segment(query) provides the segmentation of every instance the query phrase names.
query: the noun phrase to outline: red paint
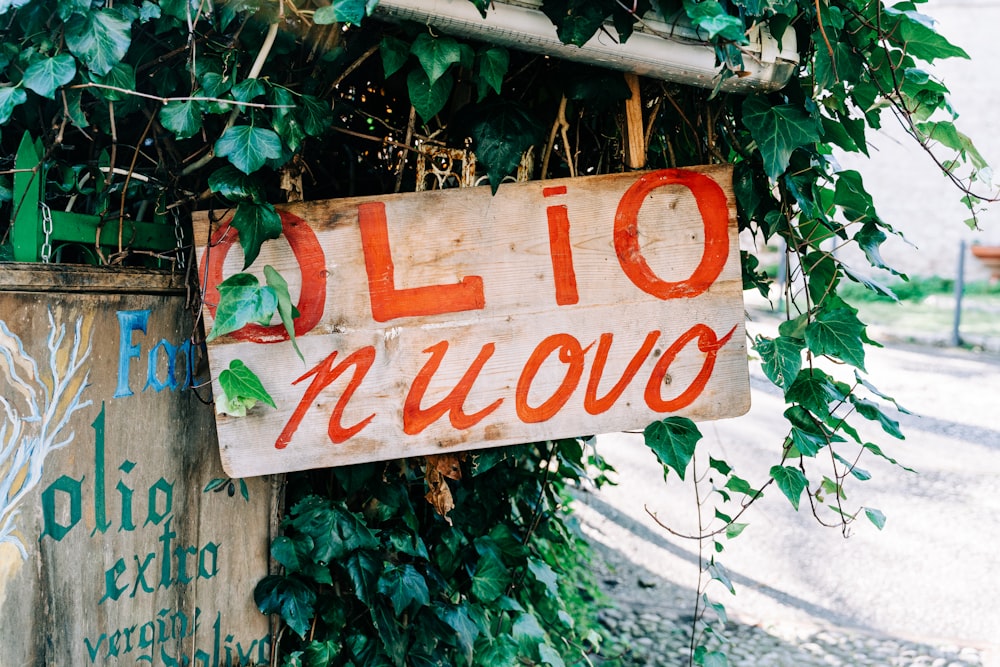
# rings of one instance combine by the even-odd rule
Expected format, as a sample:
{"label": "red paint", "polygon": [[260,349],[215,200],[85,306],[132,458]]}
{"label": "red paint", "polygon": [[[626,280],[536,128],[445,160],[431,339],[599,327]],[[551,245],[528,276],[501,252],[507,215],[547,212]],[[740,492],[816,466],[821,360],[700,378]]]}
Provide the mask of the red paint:
{"label": "red paint", "polygon": [[[730,340],[736,329],[735,325],[722,339],[718,339],[714,331],[704,324],[699,323],[693,326],[673,343],[658,360],[649,378],[644,395],[646,403],[652,410],[663,413],[668,412],[675,412],[689,405],[701,394],[712,374],[718,351]],[[707,354],[701,370],[686,390],[673,399],[663,400],[661,392],[668,368],[680,351],[690,342],[698,338],[698,349]]]}
{"label": "red paint", "polygon": [[295,385],[312,375],[314,378],[275,443],[275,449],[285,449],[294,435],[306,413],[316,400],[321,391],[334,381],[352,365],[356,366],[354,372],[346,388],[339,398],[331,415],[328,428],[328,436],[335,445],[346,441],[358,433],[374,419],[374,413],[351,427],[340,426],[344,410],[373,364],[377,353],[373,346],[366,346],[353,353],[335,366],[333,365],[339,352],[335,351],[314,367],[291,384]]}
{"label": "red paint", "polygon": [[[295,336],[301,336],[310,331],[319,323],[323,316],[326,296],[327,276],[324,253],[314,232],[305,221],[291,213],[279,211],[284,234],[299,265],[301,276],[301,291],[297,306],[300,316],[294,320]],[[212,237],[210,246],[202,256],[202,266],[208,261],[206,280],[205,307],[214,318],[219,297],[217,286],[223,279],[223,265],[230,250],[238,240],[238,231],[228,223],[221,226]],[[275,343],[289,340],[289,335],[283,324],[267,326],[256,324],[249,324],[227,336],[237,340],[258,343]]]}
{"label": "red paint", "polygon": [[438,369],[449,346],[448,341],[442,341],[423,351],[432,355],[418,373],[406,397],[403,410],[403,431],[411,436],[419,433],[432,423],[448,412],[450,422],[455,429],[462,430],[470,428],[497,409],[504,400],[498,399],[485,408],[470,415],[464,413],[464,404],[482,368],[495,351],[495,343],[489,343],[484,345],[475,359],[454,389],[445,398],[429,408],[423,409],[420,405],[433,376]]}
{"label": "red paint", "polygon": [[384,322],[403,317],[425,316],[484,309],[485,303],[482,278],[478,276],[465,276],[458,284],[425,286],[400,289],[395,288],[394,267],[388,235],[385,206],[381,201],[359,204],[358,210],[360,231],[370,294],[372,315],[377,322]]}
{"label": "red paint", "polygon": [[[729,251],[728,224],[729,214],[725,194],[719,185],[709,177],[698,173],[680,169],[668,169],[652,172],[641,177],[625,192],[617,209],[614,226],[614,246],[622,269],[634,284],[647,293],[662,299],[695,297],[708,289],[721,273]],[[676,184],[686,186],[694,195],[704,226],[704,247],[701,261],[689,278],[675,282],[664,281],[652,271],[642,254],[638,238],[638,214],[647,196],[656,188]]]}
{"label": "red paint", "polygon": [[[578,385],[584,369],[584,357],[586,352],[592,345],[582,349],[578,340],[570,334],[555,334],[544,339],[534,350],[524,366],[517,384],[515,399],[516,412],[520,420],[525,423],[536,423],[546,421],[554,416],[566,403]],[[528,393],[534,379],[545,360],[558,348],[559,360],[569,365],[563,380],[550,398],[537,407],[528,406]]]}
{"label": "red paint", "polygon": [[600,414],[610,409],[620,397],[649,355],[660,335],[660,331],[651,331],[646,337],[642,345],[630,361],[621,377],[611,390],[604,397],[598,398],[597,393],[613,339],[613,333],[603,333],[600,337],[595,359],[592,367],[584,400],[584,408],[589,414],[594,415]]}
{"label": "red paint", "polygon": [[567,207],[563,205],[546,207],[550,246],[550,254],[552,263],[556,294],[556,303],[561,306],[577,304],[579,300],[579,296],[572,256],[572,249],[569,233],[569,223]]}

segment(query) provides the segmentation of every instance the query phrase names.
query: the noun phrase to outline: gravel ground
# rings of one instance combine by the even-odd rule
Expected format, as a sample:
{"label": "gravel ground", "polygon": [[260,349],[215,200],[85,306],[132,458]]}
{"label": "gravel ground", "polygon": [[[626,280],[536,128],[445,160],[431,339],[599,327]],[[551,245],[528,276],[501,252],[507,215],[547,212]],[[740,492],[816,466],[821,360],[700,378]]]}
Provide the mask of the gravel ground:
{"label": "gravel ground", "polygon": [[[642,545],[631,544],[627,529],[600,513],[584,494],[576,510],[583,531],[595,549],[594,571],[610,606],[599,613],[598,619],[609,637],[594,665],[606,667],[647,666],[652,667],[679,667],[688,665],[694,598],[693,589],[677,585],[656,575],[629,559],[629,553]],[[715,621],[716,636],[708,643],[710,649],[725,651],[731,667],[991,667],[979,650],[931,641],[910,641],[853,628],[792,622],[786,619],[767,623],[756,623],[731,617],[723,628]],[[711,609],[705,617],[717,619]]]}

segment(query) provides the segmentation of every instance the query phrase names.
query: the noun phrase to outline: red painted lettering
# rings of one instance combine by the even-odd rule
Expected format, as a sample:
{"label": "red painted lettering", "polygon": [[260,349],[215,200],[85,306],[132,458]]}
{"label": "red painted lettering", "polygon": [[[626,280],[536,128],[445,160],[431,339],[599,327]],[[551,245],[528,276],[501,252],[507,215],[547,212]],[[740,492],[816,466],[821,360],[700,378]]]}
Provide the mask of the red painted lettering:
{"label": "red painted lettering", "polygon": [[[705,324],[700,323],[695,325],[677,339],[664,353],[658,361],[652,372],[647,384],[644,397],[648,407],[658,412],[674,412],[691,404],[703,391],[713,371],[718,351],[730,340],[736,329],[736,325],[721,339],[717,339],[715,332]],[[664,400],[661,391],[669,367],[680,351],[690,342],[698,338],[698,349],[707,354],[701,369],[688,388],[675,398]]]}
{"label": "red painted lettering", "polygon": [[353,353],[334,367],[337,351],[332,353],[312,369],[292,383],[296,384],[311,376],[315,376],[293,414],[274,444],[277,449],[284,449],[288,445],[306,413],[313,404],[321,391],[334,381],[351,365],[355,366],[354,373],[347,387],[339,398],[330,418],[328,432],[331,441],[335,444],[344,442],[358,433],[374,419],[375,415],[371,415],[351,427],[340,426],[344,410],[375,360],[375,347],[367,346]]}
{"label": "red painted lettering", "polygon": [[[325,255],[315,233],[302,218],[284,211],[279,211],[284,235],[299,265],[301,276],[301,290],[297,308],[300,314],[294,321],[295,336],[301,336],[312,330],[321,320],[324,312],[327,282],[327,275]],[[230,249],[238,240],[238,231],[228,223],[217,229],[203,257],[203,267],[207,261],[206,274],[205,307],[214,318],[219,297],[217,286],[223,279],[223,265]],[[289,340],[289,336],[283,324],[268,326],[249,324],[237,331],[229,334],[232,339],[257,343],[275,343]]]}
{"label": "red painted lettering", "polygon": [[470,428],[498,408],[504,399],[498,399],[484,409],[470,415],[464,412],[464,403],[482,368],[495,351],[495,343],[489,343],[484,345],[475,359],[454,389],[443,400],[424,410],[420,405],[431,379],[440,366],[449,345],[447,341],[442,341],[423,351],[432,355],[417,375],[406,397],[403,410],[403,431],[411,436],[419,433],[447,412],[452,426],[459,430]]}
{"label": "red painted lettering", "polygon": [[395,269],[389,244],[388,231],[384,204],[380,202],[371,202],[358,205],[359,224],[373,316],[376,321],[383,322],[402,317],[422,316],[483,309],[485,305],[482,277],[478,276],[465,276],[457,284],[425,286],[400,289],[395,288]]}
{"label": "red painted lettering", "polygon": [[[546,207],[550,245],[550,250],[556,293],[556,302],[559,306],[576,304],[579,300],[576,278],[573,263],[569,231],[570,226],[567,207],[563,205]],[[565,186],[543,188],[543,196],[547,197],[566,194],[567,190]]]}
{"label": "red painted lettering", "polygon": [[[582,349],[578,339],[568,334],[555,334],[544,339],[534,350],[523,368],[517,384],[515,399],[516,414],[523,423],[536,423],[546,421],[556,414],[566,403],[578,385],[584,369],[584,356],[592,345]],[[559,361],[569,365],[563,380],[551,397],[537,407],[528,406],[528,393],[532,383],[543,363],[557,349],[559,349]]]}
{"label": "red painted lettering", "polygon": [[584,409],[593,416],[608,411],[620,397],[652,350],[660,335],[660,331],[651,331],[646,337],[642,345],[630,361],[621,377],[611,390],[604,397],[598,398],[597,393],[614,335],[610,333],[603,333],[599,340],[595,359],[592,367],[584,400]]}
{"label": "red painted lettering", "polygon": [[[683,169],[667,169],[649,173],[638,179],[623,195],[616,213],[614,228],[614,245],[621,267],[630,280],[643,291],[661,299],[694,297],[706,291],[722,272],[729,250],[728,225],[729,212],[725,194],[719,185],[708,176]],[[641,253],[638,236],[638,214],[647,195],[657,188],[677,183],[687,187],[694,196],[703,222],[705,239],[702,258],[691,276],[684,280],[673,282],[664,281],[654,273]]]}

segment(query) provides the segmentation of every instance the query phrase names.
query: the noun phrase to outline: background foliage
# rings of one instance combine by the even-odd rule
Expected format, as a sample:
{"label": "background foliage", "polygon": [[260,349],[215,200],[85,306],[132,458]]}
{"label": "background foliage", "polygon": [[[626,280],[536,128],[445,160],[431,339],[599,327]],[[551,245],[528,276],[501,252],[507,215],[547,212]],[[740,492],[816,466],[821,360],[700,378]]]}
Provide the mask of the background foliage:
{"label": "background foliage", "polygon": [[[13,212],[10,167],[24,131],[41,139],[47,204],[99,215],[109,224],[171,211],[184,221],[195,207],[233,212],[249,268],[263,243],[281,233],[275,202],[413,190],[416,181],[411,150],[424,142],[472,148],[494,188],[533,147],[536,179],[624,171],[624,100],[631,95],[620,74],[459,39],[418,26],[370,20],[377,0],[229,0],[0,0],[0,156],[7,171],[0,178],[4,220]],[[893,439],[903,437],[891,413],[898,407],[865,377],[866,348],[872,344],[844,285],[891,297],[890,288],[842,259],[852,255],[891,276],[879,246],[894,230],[875,210],[860,173],[838,169],[834,151],[867,153],[867,132],[897,118],[958,186],[975,225],[976,181],[989,182],[989,169],[968,138],[956,129],[946,87],[927,69],[936,59],[966,55],[939,35],[917,3],[870,0],[662,0],[663,15],[685,17],[713,43],[726,76],[737,76],[748,26],[763,22],[777,38],[795,33],[801,56],[799,74],[780,92],[740,96],[643,79],[641,88],[650,169],[733,161],[740,226],[759,248],[779,245],[787,255],[784,299],[787,319],[777,335],[752,341],[765,373],[785,394],[788,431],[775,437],[775,462],[767,480],[745,481],[724,461],[704,456],[723,481],[705,496],[720,504],[697,541],[716,545],[705,559],[706,578],[731,586],[720,563],[718,535],[736,536],[745,507],[772,484],[797,508],[808,506],[821,522],[844,528],[860,515],[882,527],[881,511],[848,504],[845,483],[869,476],[859,465],[864,455],[887,456],[865,422]],[[584,620],[588,596],[580,543],[563,516],[566,486],[599,460],[577,440],[472,455],[465,461],[404,461],[295,476],[289,480],[289,517],[271,552],[284,571],[261,582],[255,596],[263,611],[278,614],[286,625],[281,643],[288,664],[562,664],[583,659],[598,641]],[[650,0],[546,0],[542,8],[566,43],[581,44],[600,29],[625,40]],[[278,312],[288,327],[292,316],[282,279],[271,271],[265,281],[235,278],[218,313],[231,329]],[[684,480],[701,437],[692,423],[671,418],[647,428],[647,441],[668,471]],[[754,252],[743,252],[745,287],[770,296],[770,282]],[[269,399],[252,388],[222,407],[238,410]],[[692,646],[692,661],[722,665],[725,657]],[[227,386],[244,386],[244,368],[229,369]],[[135,261],[128,244],[112,256],[115,263]]]}

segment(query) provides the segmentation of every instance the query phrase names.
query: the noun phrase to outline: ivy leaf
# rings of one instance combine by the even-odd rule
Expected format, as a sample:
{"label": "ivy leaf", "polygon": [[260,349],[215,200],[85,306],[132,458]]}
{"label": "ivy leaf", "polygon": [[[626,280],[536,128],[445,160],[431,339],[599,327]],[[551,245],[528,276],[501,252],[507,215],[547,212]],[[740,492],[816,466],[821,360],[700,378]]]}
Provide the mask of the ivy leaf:
{"label": "ivy leaf", "polygon": [[786,400],[798,403],[802,407],[824,419],[831,414],[830,403],[843,401],[847,395],[833,382],[831,377],[823,371],[815,368],[808,368],[802,370],[790,387],[786,391]]}
{"label": "ivy leaf", "polygon": [[724,585],[728,589],[730,593],[735,595],[735,589],[733,585],[728,571],[722,564],[717,562],[713,559],[706,568],[710,575],[711,579],[718,581]]}
{"label": "ivy leaf", "polygon": [[501,46],[492,46],[479,51],[478,58],[478,78],[477,82],[480,102],[485,96],[488,88],[492,88],[496,93],[500,94],[503,80],[507,73],[509,66],[509,52]]}
{"label": "ivy leaf", "polygon": [[818,452],[828,444],[824,437],[815,433],[806,431],[800,428],[793,426],[790,430],[790,436],[793,444],[800,454],[807,457],[815,457]]}
{"label": "ivy leaf", "polygon": [[692,0],[684,0],[684,7],[685,11],[695,27],[708,33],[708,39],[713,40],[717,37],[736,43],[746,43],[747,39],[742,20],[738,17],[729,15],[720,2],[703,2]]}
{"label": "ivy leaf", "polygon": [[808,486],[808,481],[804,474],[798,469],[793,467],[776,465],[770,469],[770,475],[775,481],[781,491],[789,500],[797,512],[799,505],[802,492]]}
{"label": "ivy leaf", "polygon": [[27,95],[23,89],[19,87],[9,86],[0,87],[0,125],[5,125],[8,121],[15,107],[24,103],[27,99]]}
{"label": "ivy leaf", "polygon": [[240,399],[258,401],[268,404],[272,407],[276,407],[273,399],[264,388],[258,376],[246,366],[244,362],[238,359],[233,359],[228,368],[222,371],[219,376],[219,383],[226,395],[232,399]]}
{"label": "ivy leaf", "polygon": [[285,535],[281,535],[273,540],[270,551],[272,558],[283,567],[290,572],[297,572],[300,568],[299,557],[292,539]]}
{"label": "ivy leaf", "polygon": [[277,300],[273,288],[266,286],[261,286],[256,276],[246,273],[237,273],[218,284],[220,297],[212,330],[205,341],[209,342],[223,335],[240,329],[250,322],[265,324],[269,322],[277,306]]}
{"label": "ivy leaf", "polygon": [[294,576],[288,577],[271,574],[260,581],[254,589],[254,600],[262,614],[278,614],[291,629],[304,639],[315,611],[316,592],[304,582]]}
{"label": "ivy leaf", "polygon": [[776,180],[789,165],[792,153],[798,148],[810,145],[819,141],[821,137],[821,126],[802,108],[793,104],[771,105],[766,96],[758,95],[747,99],[743,104],[743,121],[757,144],[763,158],[765,171],[770,178]]}
{"label": "ivy leaf", "polygon": [[250,266],[257,257],[264,240],[279,238],[282,230],[281,218],[270,203],[244,202],[239,203],[233,217],[231,224],[239,233],[239,239],[245,256],[244,268]]}
{"label": "ivy leaf", "polygon": [[802,365],[802,351],[806,345],[799,339],[779,335],[777,338],[771,339],[759,335],[754,344],[754,350],[761,356],[762,369],[765,374],[774,384],[787,390],[798,375]]}
{"label": "ivy leaf", "polygon": [[693,456],[697,443],[703,437],[696,424],[688,418],[682,417],[668,417],[660,421],[654,422],[644,429],[645,444],[653,450],[661,464],[676,471],[682,481],[684,480],[686,467]]}
{"label": "ivy leaf", "polygon": [[565,663],[557,650],[548,644],[543,642],[538,645],[540,661],[544,665],[548,665],[551,667],[565,667]]}
{"label": "ivy leaf", "polygon": [[173,101],[161,107],[159,114],[159,119],[164,128],[173,133],[177,139],[186,139],[196,135],[202,129],[202,112],[196,103],[192,101]]}
{"label": "ivy leaf", "polygon": [[884,432],[897,439],[903,440],[905,437],[900,428],[898,421],[894,420],[887,416],[878,404],[869,400],[856,397],[852,394],[850,397],[851,402],[859,413],[866,419],[879,423]]}
{"label": "ivy leaf", "polygon": [[432,37],[428,32],[423,32],[412,43],[410,50],[417,58],[428,78],[428,82],[432,85],[445,74],[452,64],[460,62],[462,58],[462,50],[456,39],[449,37]]}
{"label": "ivy leaf", "polygon": [[409,610],[429,605],[430,601],[429,592],[425,578],[413,565],[407,564],[399,566],[391,566],[386,568],[378,580],[378,591],[390,599],[394,612],[398,616]]}
{"label": "ivy leaf", "polygon": [[428,122],[444,107],[450,96],[454,81],[450,74],[446,74],[438,79],[432,85],[425,72],[421,69],[412,69],[407,77],[407,84],[410,101],[424,122]]}
{"label": "ivy leaf", "polygon": [[477,158],[486,167],[493,193],[495,194],[503,178],[515,171],[526,151],[541,140],[543,129],[521,106],[508,100],[496,100],[468,107],[466,112],[471,119],[467,134],[473,138],[473,148]]}
{"label": "ivy leaf", "polygon": [[297,344],[294,326],[295,306],[292,304],[287,282],[273,267],[267,264],[264,268],[264,273],[267,285],[273,290],[277,300],[277,311],[298,356],[304,361],[304,358]]}
{"label": "ivy leaf", "polygon": [[932,19],[913,10],[902,10],[892,7],[885,7],[885,15],[895,18],[895,30],[887,27],[887,33],[893,41],[899,43],[912,56],[928,62],[941,58],[957,57],[968,59],[968,54],[962,49],[953,45],[944,37],[935,31]]}
{"label": "ivy leaf", "polygon": [[536,582],[541,583],[552,598],[554,599],[558,597],[558,575],[548,564],[543,561],[533,558],[529,558],[527,562],[528,568]]}
{"label": "ivy leaf", "polygon": [[571,44],[582,47],[599,29],[608,15],[600,3],[594,2],[581,2],[577,0],[548,0],[542,4],[541,9],[557,28],[557,35],[564,44]]}
{"label": "ivy leaf", "polygon": [[863,338],[865,326],[852,311],[845,307],[821,311],[805,329],[805,340],[810,350],[817,355],[828,355],[842,360],[864,370],[864,355]]}
{"label": "ivy leaf", "polygon": [[123,101],[130,97],[129,91],[136,90],[135,70],[129,63],[119,62],[105,75],[92,77],[96,83],[110,87],[97,89],[101,97],[109,101]]}
{"label": "ivy leaf", "polygon": [[216,142],[214,148],[216,155],[220,157],[227,157],[232,164],[246,174],[253,173],[262,167],[267,159],[276,159],[282,155],[281,141],[277,133],[270,129],[244,125],[230,127]]}
{"label": "ivy leaf", "polygon": [[477,562],[475,572],[472,578],[472,593],[481,601],[485,603],[491,603],[504,594],[511,580],[509,572],[498,555],[493,550],[484,550]]}
{"label": "ivy leaf", "polygon": [[[41,96],[52,99],[56,90],[72,81],[76,74],[76,61],[70,54],[60,54],[50,58],[43,58],[34,62],[25,70],[22,82],[24,86]],[[18,90],[13,87],[5,90]],[[21,96],[25,95],[22,89]]]}
{"label": "ivy leaf", "polygon": [[884,527],[886,520],[884,513],[877,509],[866,507],[864,509],[866,515],[871,522],[881,531]]}
{"label": "ivy leaf", "polygon": [[131,43],[131,25],[117,9],[98,9],[72,15],[65,23],[65,35],[66,43],[71,52],[84,62],[93,73],[99,76],[105,75],[124,58]]}
{"label": "ivy leaf", "polygon": [[480,633],[479,628],[470,616],[467,602],[458,607],[436,607],[435,612],[438,618],[444,622],[456,632],[459,647],[462,651],[467,665],[471,665],[473,660],[475,641]]}
{"label": "ivy leaf", "polygon": [[334,0],[330,5],[317,8],[313,17],[314,24],[325,25],[336,23],[345,23],[353,25],[360,25],[363,19],[370,14],[377,4],[377,0]]}
{"label": "ivy leaf", "polygon": [[211,191],[233,201],[248,200],[259,202],[263,200],[263,189],[255,177],[245,174],[228,163],[213,172],[208,179],[208,184]]}
{"label": "ivy leaf", "polygon": [[346,560],[345,567],[354,588],[354,596],[364,604],[371,605],[377,585],[378,573],[382,567],[382,562],[369,552],[359,550],[349,555]]}
{"label": "ivy leaf", "polygon": [[854,240],[865,254],[868,260],[872,266],[885,270],[897,276],[902,275],[900,272],[885,264],[881,256],[880,246],[887,238],[874,222],[866,222],[858,231],[854,236]]}
{"label": "ivy leaf", "polygon": [[403,40],[396,37],[387,35],[382,38],[379,50],[383,65],[385,79],[387,79],[402,68],[406,63],[410,54],[410,49],[408,44]]}

